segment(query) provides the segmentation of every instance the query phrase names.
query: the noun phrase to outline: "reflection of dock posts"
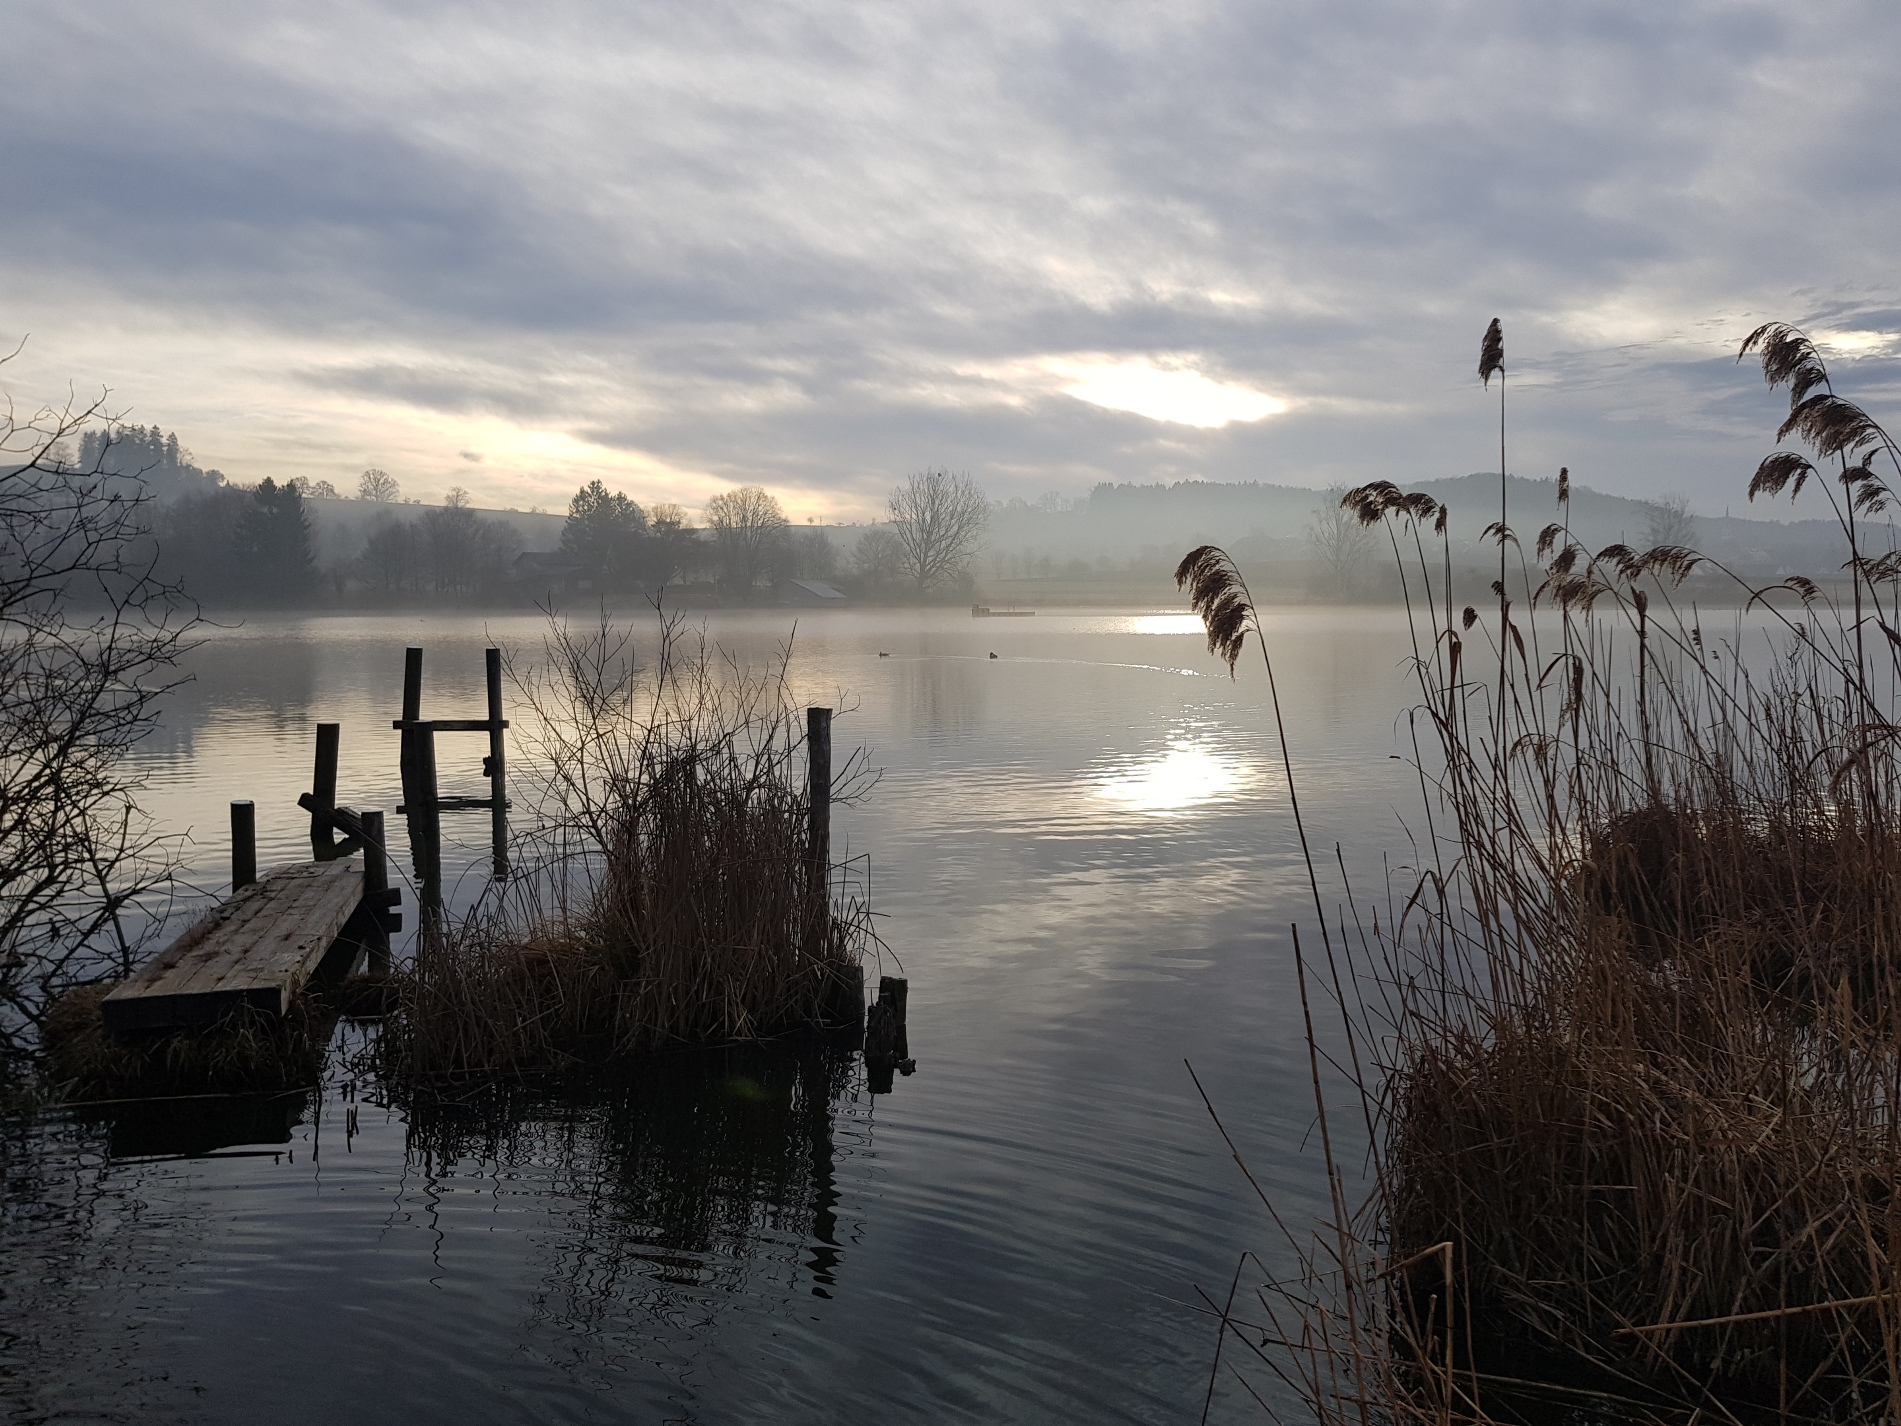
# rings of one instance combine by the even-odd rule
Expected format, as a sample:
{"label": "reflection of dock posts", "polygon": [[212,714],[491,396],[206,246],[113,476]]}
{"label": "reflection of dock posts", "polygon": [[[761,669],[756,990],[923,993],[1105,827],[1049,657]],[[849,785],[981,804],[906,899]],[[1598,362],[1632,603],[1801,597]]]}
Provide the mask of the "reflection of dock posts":
{"label": "reflection of dock posts", "polygon": [[440,816],[433,727],[421,723],[422,648],[412,647],[406,650],[401,733],[401,776],[414,869],[419,885],[420,923],[425,926],[437,920],[441,906],[441,867]]}
{"label": "reflection of dock posts", "polygon": [[365,939],[368,952],[367,969],[371,974],[387,974],[390,969],[390,933],[400,929],[400,914],[390,909],[395,898],[390,894],[388,862],[384,828],[384,813],[379,809],[366,809],[359,814],[364,833],[363,905],[367,909]]}
{"label": "reflection of dock posts", "polygon": [[489,752],[484,764],[484,772],[490,781],[493,874],[496,880],[506,879],[509,871],[507,854],[508,840],[505,739],[502,711],[501,662],[499,648],[488,648],[485,653]]}
{"label": "reflection of dock posts", "polygon": [[257,881],[254,801],[248,800],[233,800],[230,805],[232,852],[232,892]]}
{"label": "reflection of dock posts", "polygon": [[334,856],[336,845],[332,828],[326,816],[335,809],[340,745],[340,723],[319,723],[316,728],[315,763],[313,772],[310,835],[314,860],[329,860]]}

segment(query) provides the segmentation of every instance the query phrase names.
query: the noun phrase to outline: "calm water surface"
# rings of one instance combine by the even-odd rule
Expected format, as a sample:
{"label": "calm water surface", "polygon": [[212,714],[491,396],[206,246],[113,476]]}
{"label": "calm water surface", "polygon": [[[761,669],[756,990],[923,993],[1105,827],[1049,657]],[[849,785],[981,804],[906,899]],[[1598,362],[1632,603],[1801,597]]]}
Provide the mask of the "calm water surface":
{"label": "calm water surface", "polygon": [[[339,1068],[320,1095],[276,1105],[173,1106],[164,1117],[107,1106],[51,1113],[0,1155],[0,1399],[15,1420],[235,1422],[1183,1422],[1199,1417],[1214,1339],[1193,1288],[1223,1293],[1242,1246],[1274,1260],[1274,1229],[1227,1156],[1182,1065],[1190,1058],[1261,1180],[1296,1220],[1316,1210],[1323,1185],[1305,1139],[1313,1116],[1287,923],[1312,917],[1258,658],[1231,683],[1185,615],[1089,612],[981,622],[953,612],[807,615],[799,624],[790,673],[802,699],[851,707],[835,735],[884,771],[870,798],[837,814],[834,843],[868,856],[882,933],[908,974],[915,1075],[872,1097],[857,1066],[815,1055],[674,1056],[626,1083],[558,1102],[498,1095],[452,1105],[395,1103]],[[539,647],[539,619],[407,616],[251,619],[210,639],[144,758],[156,816],[190,843],[193,880],[208,895],[226,877],[225,804],[255,798],[264,865],[308,855],[303,813],[314,722],[343,723],[342,801],[394,809],[402,648],[427,648],[425,717],[478,716],[483,646]],[[1269,619],[1304,808],[1318,846],[1343,843],[1358,875],[1400,858],[1403,626],[1385,612],[1293,611]],[[764,660],[791,629],[789,614],[720,615],[710,631],[742,656]],[[442,737],[444,792],[478,792],[481,738]],[[479,891],[484,814],[453,820],[462,898]],[[1212,1419],[1258,1419],[1239,1387],[1221,1384]]]}

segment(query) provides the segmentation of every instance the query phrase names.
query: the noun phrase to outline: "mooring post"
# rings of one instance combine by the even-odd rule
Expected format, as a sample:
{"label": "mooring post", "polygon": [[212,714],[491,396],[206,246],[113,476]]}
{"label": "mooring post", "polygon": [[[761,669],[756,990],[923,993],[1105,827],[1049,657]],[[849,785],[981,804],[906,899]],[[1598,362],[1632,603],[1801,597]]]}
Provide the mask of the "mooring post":
{"label": "mooring post", "polygon": [[509,871],[507,852],[508,836],[505,737],[503,722],[501,653],[497,647],[485,651],[485,664],[489,729],[489,750],[485,770],[490,780],[493,875],[498,880],[506,879]]}
{"label": "mooring post", "polygon": [[336,845],[332,829],[325,815],[335,810],[340,744],[340,723],[317,723],[316,728],[315,762],[313,773],[310,835],[315,859],[328,859]]}
{"label": "mooring post", "polygon": [[420,917],[428,922],[439,909],[441,890],[440,841],[440,814],[433,728],[420,726],[423,650],[417,646],[406,649],[402,718],[400,768],[414,869],[420,886]]}
{"label": "mooring post", "polygon": [[408,647],[406,651],[402,711],[403,721],[412,723],[420,720],[423,650],[419,647]]}
{"label": "mooring post", "polygon": [[823,961],[830,931],[829,867],[831,783],[831,708],[812,706],[807,708],[808,824],[805,873],[807,893],[806,954]]}
{"label": "mooring post", "polygon": [[400,919],[389,910],[389,871],[384,832],[384,812],[380,809],[365,809],[358,814],[364,831],[363,903],[368,913],[365,917],[368,972],[372,974],[387,974],[390,969],[390,932],[400,926]]}
{"label": "mooring post", "polygon": [[909,1054],[906,1020],[908,981],[902,977],[880,977],[878,998],[866,1013],[863,1053],[868,1073],[868,1090],[872,1093],[888,1093],[892,1091],[894,1071],[908,1075],[916,1067]]}
{"label": "mooring post", "polygon": [[828,885],[832,780],[832,749],[831,728],[833,713],[832,708],[812,706],[807,709],[808,785],[809,815],[807,857],[813,884],[822,892]]}
{"label": "mooring post", "polygon": [[417,767],[416,776],[419,816],[412,810],[411,825],[413,830],[420,825],[422,857],[416,868],[420,882],[421,916],[432,921],[441,911],[441,823],[434,729],[417,730]]}
{"label": "mooring post", "polygon": [[232,888],[234,892],[257,881],[257,873],[254,801],[247,800],[232,800],[230,807],[232,863]]}

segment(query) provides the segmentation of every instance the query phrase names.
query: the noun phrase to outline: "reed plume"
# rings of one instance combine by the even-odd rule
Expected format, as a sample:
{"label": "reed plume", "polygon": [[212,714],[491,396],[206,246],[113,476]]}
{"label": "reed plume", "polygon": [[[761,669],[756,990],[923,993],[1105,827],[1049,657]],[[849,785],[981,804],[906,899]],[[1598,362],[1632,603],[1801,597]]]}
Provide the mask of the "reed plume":
{"label": "reed plume", "polygon": [[1191,610],[1201,617],[1207,635],[1209,651],[1224,659],[1232,675],[1250,629],[1256,630],[1253,605],[1241,572],[1226,552],[1211,544],[1193,549],[1178,565],[1174,577],[1178,587],[1189,591]]}

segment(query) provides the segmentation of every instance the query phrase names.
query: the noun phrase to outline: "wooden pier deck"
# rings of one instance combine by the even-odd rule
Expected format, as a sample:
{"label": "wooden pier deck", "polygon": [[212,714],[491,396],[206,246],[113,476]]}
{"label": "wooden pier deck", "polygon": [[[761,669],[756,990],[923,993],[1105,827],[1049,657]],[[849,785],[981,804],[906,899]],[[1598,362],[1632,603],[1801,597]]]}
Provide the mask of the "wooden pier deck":
{"label": "wooden pier deck", "polygon": [[281,1016],[364,899],[364,866],[355,858],[293,864],[237,891],[106,996],[101,1007],[107,1029],[122,1032],[205,1025],[241,1005]]}

